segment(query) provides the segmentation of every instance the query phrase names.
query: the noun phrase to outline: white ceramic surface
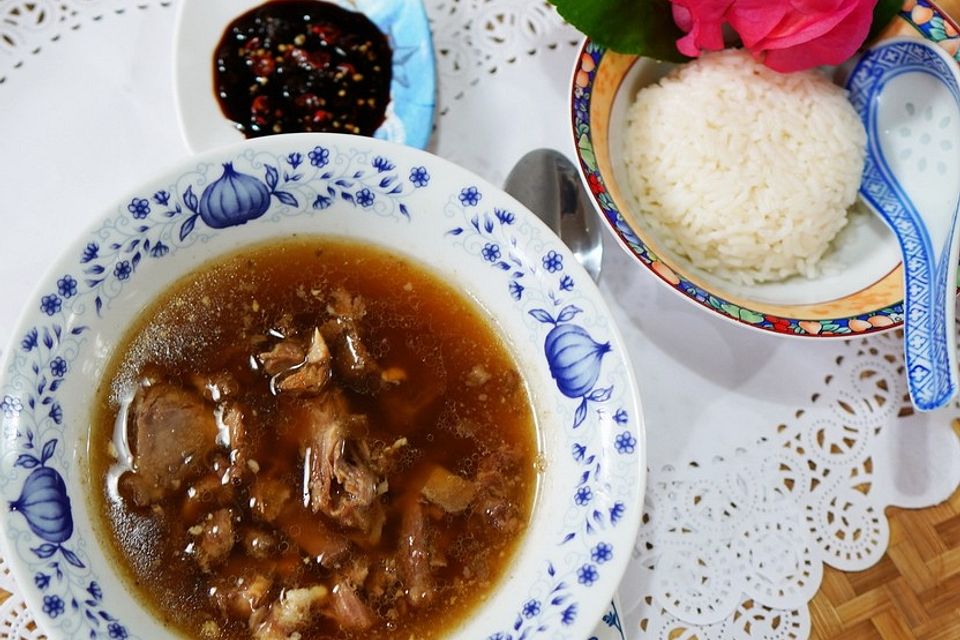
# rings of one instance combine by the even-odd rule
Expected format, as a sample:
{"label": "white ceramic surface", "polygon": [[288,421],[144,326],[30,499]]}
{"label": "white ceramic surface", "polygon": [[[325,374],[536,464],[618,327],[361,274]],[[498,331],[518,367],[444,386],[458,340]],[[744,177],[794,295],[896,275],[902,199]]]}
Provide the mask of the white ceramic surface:
{"label": "white ceramic surface", "polygon": [[903,255],[905,282],[905,354],[911,399],[917,408],[926,412],[946,406],[957,393],[957,359],[954,327],[957,262],[960,239],[957,229],[960,200],[960,67],[942,47],[928,41],[902,37],[877,44],[862,56],[847,83],[851,99],[861,117],[868,136],[866,160],[860,192],[863,198],[896,235]]}
{"label": "white ceramic surface", "polygon": [[[457,633],[462,638],[550,637],[582,639],[604,612],[627,563],[638,526],[644,486],[644,435],[636,384],[617,331],[595,286],[558,239],[514,200],[468,172],[424,152],[360,137],[305,134],[264,138],[191,159],[125,197],[69,248],[41,283],[19,323],[2,367],[2,439],[0,443],[0,493],[10,508],[0,521],[4,555],[33,610],[42,613],[44,630],[54,639],[89,637],[159,638],[168,636],[121,583],[92,526],[84,452],[93,389],[116,345],[139,311],[174,280],[210,258],[266,238],[300,234],[330,234],[372,242],[419,260],[465,291],[487,312],[519,361],[534,403],[546,465],[530,526],[515,561],[497,591]],[[258,196],[224,200],[202,196],[231,182]],[[558,346],[561,337],[587,355],[572,360]]]}

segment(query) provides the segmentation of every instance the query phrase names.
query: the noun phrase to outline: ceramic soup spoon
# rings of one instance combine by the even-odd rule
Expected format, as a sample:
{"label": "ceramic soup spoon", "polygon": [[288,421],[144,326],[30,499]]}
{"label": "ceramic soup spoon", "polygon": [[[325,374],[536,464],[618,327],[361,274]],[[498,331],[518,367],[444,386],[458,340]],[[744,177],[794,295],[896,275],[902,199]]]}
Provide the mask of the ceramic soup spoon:
{"label": "ceramic soup spoon", "polygon": [[867,152],[860,193],[865,202],[884,219],[896,235],[902,249],[905,278],[905,354],[909,391],[915,408],[925,412],[945,406],[957,392],[955,300],[958,253],[957,217],[960,194],[960,72],[956,62],[941,47],[923,40],[902,38],[886,41],[867,51],[853,70],[847,82],[850,100],[861,116],[867,133]]}

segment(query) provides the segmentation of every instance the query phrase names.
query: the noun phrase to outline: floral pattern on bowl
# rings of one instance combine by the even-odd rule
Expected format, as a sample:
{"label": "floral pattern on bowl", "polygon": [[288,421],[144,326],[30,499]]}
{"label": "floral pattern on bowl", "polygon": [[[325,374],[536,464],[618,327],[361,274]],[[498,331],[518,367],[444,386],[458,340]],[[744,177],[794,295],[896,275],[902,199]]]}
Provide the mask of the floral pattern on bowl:
{"label": "floral pattern on bowl", "polygon": [[[738,324],[777,334],[808,337],[841,337],[891,329],[903,324],[903,300],[902,267],[882,271],[870,282],[850,293],[827,300],[801,304],[773,303],[741,293],[736,295],[691,273],[686,267],[657,251],[655,239],[629,220],[629,196],[624,197],[612,173],[609,154],[613,144],[609,136],[614,101],[637,58],[611,52],[587,39],[583,45],[573,73],[571,92],[571,119],[573,136],[583,178],[597,209],[622,245],[660,280],[690,301]],[[892,29],[909,30],[918,36],[938,41],[950,52],[952,45],[941,42],[958,36],[956,25],[942,10],[927,0],[908,0]]]}
{"label": "floral pattern on bowl", "polygon": [[259,139],[193,159],[122,200],[101,222],[80,239],[43,279],[0,369],[0,490],[7,506],[0,521],[4,556],[51,639],[169,637],[126,588],[99,542],[85,479],[86,418],[93,402],[91,384],[139,310],[172,282],[209,259],[251,243],[298,234],[330,234],[373,243],[420,260],[468,292],[487,310],[521,365],[535,405],[546,469],[530,528],[503,583],[459,630],[465,638],[584,638],[603,613],[611,631],[620,627],[609,600],[626,566],[639,523],[643,491],[644,431],[634,377],[618,334],[595,286],[557,237],[513,199],[460,168],[422,152],[370,139],[329,134],[302,134]]}

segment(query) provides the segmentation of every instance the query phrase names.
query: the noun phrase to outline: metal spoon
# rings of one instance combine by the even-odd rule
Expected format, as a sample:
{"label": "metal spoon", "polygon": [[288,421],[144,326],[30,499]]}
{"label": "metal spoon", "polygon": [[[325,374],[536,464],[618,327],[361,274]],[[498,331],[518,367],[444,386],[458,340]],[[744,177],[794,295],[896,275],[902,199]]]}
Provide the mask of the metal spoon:
{"label": "metal spoon", "polygon": [[556,150],[543,148],[530,151],[519,160],[506,179],[504,189],[533,212],[553,230],[573,253],[575,258],[595,282],[600,276],[603,249],[599,223],[594,214],[576,168],[568,158]]}
{"label": "metal spoon", "polygon": [[867,132],[867,152],[860,192],[867,204],[887,222],[899,240],[903,254],[905,281],[905,355],[909,392],[915,408],[924,412],[947,405],[958,389],[955,316],[956,275],[960,235],[957,230],[960,201],[960,67],[941,47],[915,38],[887,40],[868,51],[858,63],[847,82],[851,102],[861,116]]}

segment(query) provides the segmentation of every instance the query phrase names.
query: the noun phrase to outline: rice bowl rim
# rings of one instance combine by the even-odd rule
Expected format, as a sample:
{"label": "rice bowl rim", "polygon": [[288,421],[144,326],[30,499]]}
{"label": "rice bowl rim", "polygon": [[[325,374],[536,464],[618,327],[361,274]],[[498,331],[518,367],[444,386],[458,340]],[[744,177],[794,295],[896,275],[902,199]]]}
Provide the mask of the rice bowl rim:
{"label": "rice bowl rim", "polygon": [[[811,304],[781,305],[763,303],[728,294],[716,286],[706,284],[668,259],[651,233],[629,220],[628,208],[620,205],[625,201],[612,174],[608,140],[610,112],[595,114],[593,98],[599,75],[604,90],[614,97],[618,94],[628,73],[640,56],[613,53],[586,37],[581,46],[572,72],[570,97],[571,131],[582,180],[596,209],[624,250],[657,276],[658,280],[694,304],[704,307],[728,321],[767,333],[794,337],[847,338],[855,334],[877,333],[901,327],[903,323],[903,287],[902,264],[897,266],[868,286],[835,299]],[[609,64],[612,58],[617,69],[612,77],[598,74],[604,61]],[[956,24],[940,8],[926,0],[919,0],[952,25]],[[921,32],[915,36],[930,38],[930,34],[908,20],[898,20]],[[846,307],[848,312],[830,313],[830,307]],[[813,313],[817,307],[823,308],[825,313]]]}

